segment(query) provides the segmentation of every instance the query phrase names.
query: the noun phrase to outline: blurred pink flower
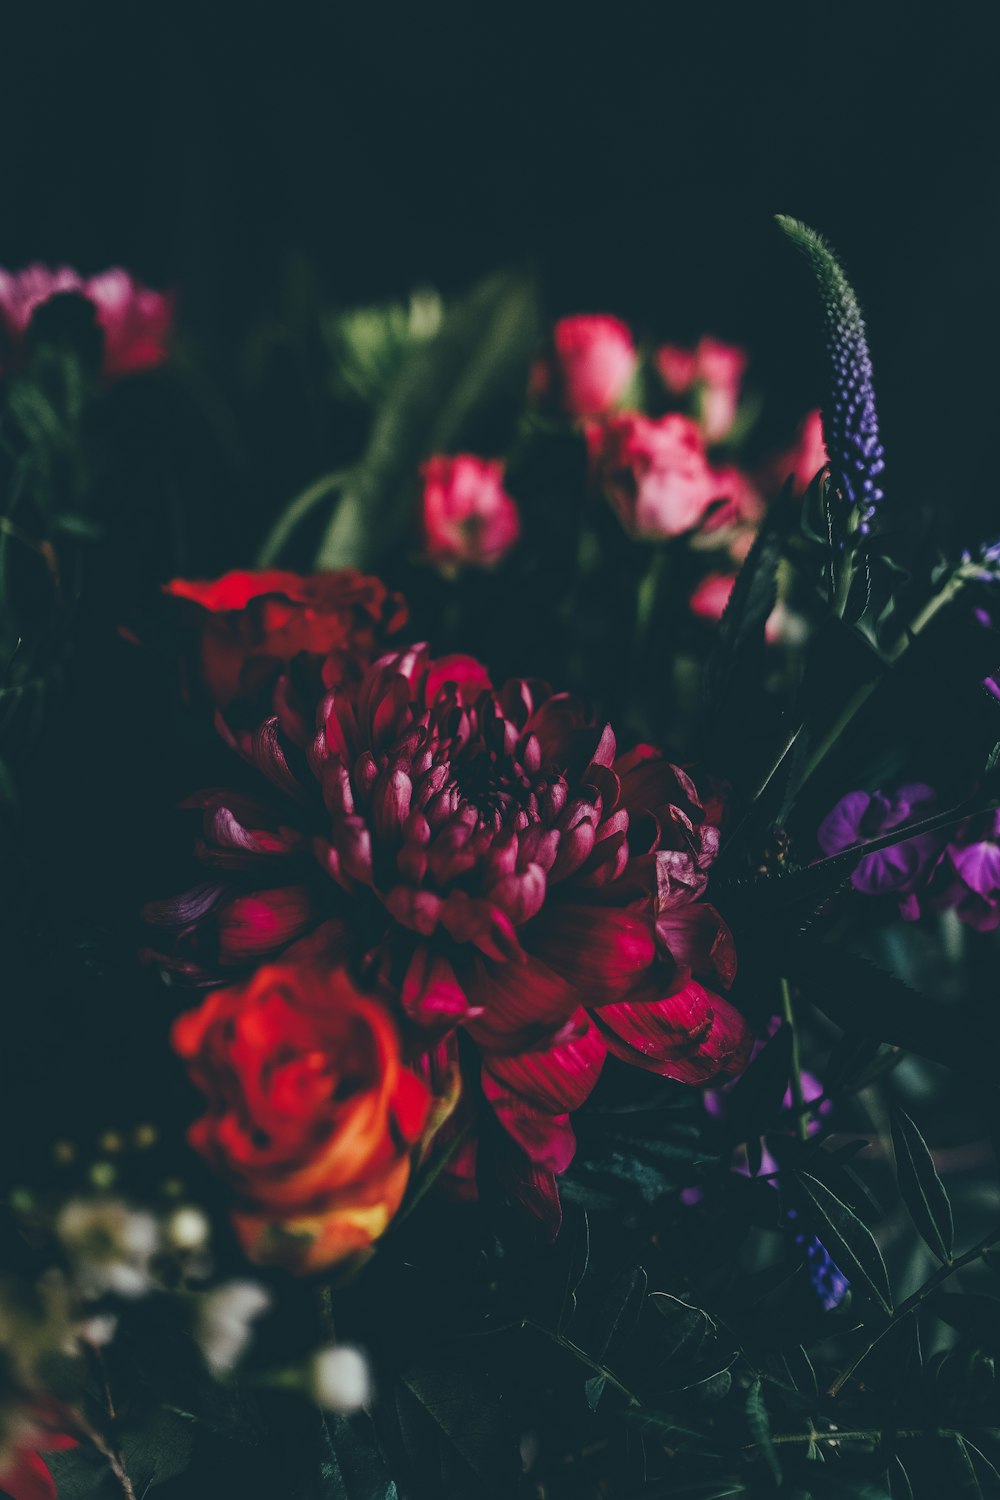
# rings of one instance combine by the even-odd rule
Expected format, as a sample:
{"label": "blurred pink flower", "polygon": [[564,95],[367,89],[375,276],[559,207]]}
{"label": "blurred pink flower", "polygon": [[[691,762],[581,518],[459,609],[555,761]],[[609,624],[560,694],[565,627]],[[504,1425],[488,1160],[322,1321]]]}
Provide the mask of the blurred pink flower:
{"label": "blurred pink flower", "polygon": [[627,532],[638,540],[664,540],[696,527],[711,501],[719,495],[716,480],[708,463],[697,425],[689,418],[675,412],[654,420],[637,413],[625,413],[606,422],[588,427],[586,434],[592,477],[599,483]]}
{"label": "blurred pink flower", "polygon": [[443,572],[454,573],[464,566],[487,568],[497,565],[517,541],[520,533],[520,518],[516,503],[503,489],[504,464],[470,455],[436,455],[423,466],[422,522],[427,556]]}
{"label": "blurred pink flower", "polygon": [[737,346],[726,344],[710,336],[703,336],[693,351],[670,345],[661,346],[654,355],[654,362],[665,386],[673,395],[682,395],[697,385],[699,424],[705,439],[709,444],[721,441],[731,430],[738,411],[743,379],[748,361],[747,353]]}
{"label": "blurred pink flower", "polygon": [[663,345],[654,353],[654,362],[664,384],[672,394],[681,395],[690,389],[698,376],[697,354],[693,351],[671,345]]}
{"label": "blurred pink flower", "polygon": [[625,394],[636,370],[637,356],[631,333],[624,323],[607,315],[579,315],[561,319],[555,326],[553,337],[554,358],[551,367],[544,363],[533,372],[532,386],[535,391],[550,390],[554,383],[561,405],[573,420],[603,416],[615,407]]}
{"label": "blurred pink flower", "polygon": [[121,268],[114,268],[84,280],[74,269],[64,266],[53,270],[41,264],[32,264],[13,274],[0,268],[0,331],[3,341],[16,356],[36,310],[57,295],[73,292],[91,301],[104,336],[103,375],[111,380],[159,365],[167,356],[167,342],[173,323],[174,308],[172,295],[149,290]]}

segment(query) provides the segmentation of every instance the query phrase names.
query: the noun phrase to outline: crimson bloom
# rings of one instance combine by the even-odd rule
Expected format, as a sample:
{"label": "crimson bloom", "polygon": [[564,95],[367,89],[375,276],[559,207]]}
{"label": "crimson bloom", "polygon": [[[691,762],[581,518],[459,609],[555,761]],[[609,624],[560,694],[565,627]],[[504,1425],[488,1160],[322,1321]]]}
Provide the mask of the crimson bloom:
{"label": "crimson bloom", "polygon": [[664,540],[695,528],[713,500],[720,496],[719,482],[708,463],[699,429],[692,419],[674,412],[655,420],[637,413],[625,413],[601,425],[591,425],[586,432],[592,476],[600,485],[628,534],[640,540]]}
{"label": "crimson bloom", "polygon": [[[57,1500],[56,1486],[51,1473],[40,1452],[31,1447],[20,1446],[0,1474],[0,1492],[14,1500]],[[77,1446],[77,1440],[65,1433],[39,1433],[38,1441],[41,1451],[48,1452],[63,1450]]]}
{"label": "crimson bloom", "polygon": [[55,296],[71,291],[91,301],[105,340],[102,372],[107,379],[113,380],[157,366],[167,358],[167,345],[174,318],[173,295],[148,289],[121,268],[113,268],[85,280],[69,266],[53,269],[34,263],[13,274],[0,268],[0,331],[15,357],[36,310]]}
{"label": "crimson bloom", "polygon": [[328,687],[355,666],[369,662],[391,636],[405,625],[408,611],[401,596],[387,589],[381,580],[347,569],[305,576],[282,570],[232,571],[215,580],[173,579],[162,592],[183,604],[194,636],[195,669],[214,707],[227,712],[234,703],[269,706],[271,692],[284,671],[300,656],[321,667]]}
{"label": "crimson bloom", "polygon": [[516,503],[503,488],[504,467],[500,461],[484,460],[473,455],[436,455],[423,466],[422,520],[426,555],[445,573],[455,573],[464,566],[491,568],[503,560],[520,536],[520,517]]}
{"label": "crimson bloom", "polygon": [[[619,755],[612,728],[595,723],[576,700],[535,681],[511,680],[497,691],[480,664],[465,656],[435,660],[422,645],[378,660],[360,680],[336,685],[315,704],[315,731],[304,735],[305,706],[284,704],[239,743],[264,780],[259,801],[216,789],[191,801],[203,811],[202,857],[210,878],[187,896],[151,907],[148,918],[172,933],[160,960],[182,976],[201,981],[290,947],[288,958],[349,962],[395,994],[423,1071],[462,1061],[468,1106],[477,1096],[496,1116],[496,1166],[507,1185],[553,1230],[560,1219],[555,1177],[569,1165],[575,1145],[569,1115],[589,1097],[607,1054],[692,1085],[743,1067],[751,1040],[744,1018],[717,993],[733,980],[736,954],[723,920],[703,898],[719,838],[689,777],[649,745]],[[469,1186],[471,1150],[463,1164]]]}

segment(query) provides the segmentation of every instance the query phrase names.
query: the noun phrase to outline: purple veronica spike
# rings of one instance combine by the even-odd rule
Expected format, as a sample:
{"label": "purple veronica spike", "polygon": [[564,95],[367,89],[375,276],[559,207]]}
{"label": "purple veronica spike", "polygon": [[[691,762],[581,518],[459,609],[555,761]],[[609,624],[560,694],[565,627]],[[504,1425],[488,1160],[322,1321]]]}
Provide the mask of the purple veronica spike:
{"label": "purple veronica spike", "polygon": [[[850,1283],[836,1265],[829,1253],[816,1236],[808,1235],[799,1229],[794,1232],[795,1243],[804,1249],[810,1283],[821,1302],[825,1311],[831,1311],[841,1303],[850,1287]],[[793,1223],[798,1217],[795,1208],[788,1208],[787,1219]]]}
{"label": "purple veronica spike", "polygon": [[879,435],[872,379],[872,368],[861,310],[856,297],[830,246],[818,233],[792,218],[777,216],[778,224],[808,259],[816,277],[823,301],[826,343],[831,375],[830,397],[822,412],[824,439],[830,460],[833,485],[858,513],[858,531],[863,538],[870,533],[883,492],[877,481],[884,468],[884,451]]}

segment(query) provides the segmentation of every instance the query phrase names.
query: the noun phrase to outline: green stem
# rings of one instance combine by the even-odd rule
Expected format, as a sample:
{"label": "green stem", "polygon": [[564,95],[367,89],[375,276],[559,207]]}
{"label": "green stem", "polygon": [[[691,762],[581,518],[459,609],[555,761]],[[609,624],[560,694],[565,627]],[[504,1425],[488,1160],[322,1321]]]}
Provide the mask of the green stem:
{"label": "green stem", "polygon": [[[973,574],[964,564],[954,572],[941,590],[926,603],[886,655],[887,666],[895,663],[938,614],[957,594]],[[881,675],[862,685],[849,701],[830,730],[810,758],[797,784],[796,794],[810,778],[881,682]]]}
{"label": "green stem", "polygon": [[277,560],[295,530],[324,498],[345,484],[350,476],[350,471],[337,471],[323,476],[305,489],[289,503],[275,522],[258,552],[257,565],[262,568],[272,566]]}
{"label": "green stem", "polygon": [[792,1040],[791,1051],[791,1087],[798,1138],[803,1142],[808,1139],[808,1106],[804,1097],[801,1072],[801,1059],[799,1041],[795,1020],[791,990],[787,979],[781,978],[779,982],[782,1002],[782,1013],[786,1022],[790,1028]]}
{"label": "green stem", "polygon": [[887,1333],[905,1317],[919,1306],[947,1279],[955,1272],[982,1257],[987,1250],[1000,1241],[1000,1229],[995,1229],[976,1245],[956,1259],[939,1267],[926,1283],[900,1305],[886,1324],[836,1378],[826,1394],[835,1398],[847,1381]]}

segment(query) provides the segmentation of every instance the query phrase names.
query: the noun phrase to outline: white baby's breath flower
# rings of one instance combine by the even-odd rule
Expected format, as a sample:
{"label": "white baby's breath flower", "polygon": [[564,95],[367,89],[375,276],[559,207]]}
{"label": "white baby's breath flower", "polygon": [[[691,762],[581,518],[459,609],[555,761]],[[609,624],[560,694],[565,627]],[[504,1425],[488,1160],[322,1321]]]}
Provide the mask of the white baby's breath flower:
{"label": "white baby's breath flower", "polygon": [[79,1291],[86,1297],[98,1297],[110,1293],[129,1298],[141,1297],[152,1288],[150,1263],[159,1248],[160,1232],[156,1218],[145,1212],[131,1209],[119,1199],[73,1199],[63,1207],[56,1221],[56,1231],[71,1259]]}
{"label": "white baby's breath flower", "polygon": [[200,1302],[195,1331],[195,1337],[210,1368],[217,1375],[228,1373],[236,1366],[251,1341],[253,1321],[264,1313],[270,1304],[269,1293],[258,1282],[238,1281],[223,1285],[204,1295]]}
{"label": "white baby's breath flower", "polygon": [[310,1362],[308,1377],[308,1390],[319,1406],[336,1412],[347,1413],[357,1410],[368,1402],[372,1393],[370,1372],[367,1359],[361,1351],[351,1346],[337,1344],[317,1351]]}
{"label": "white baby's breath flower", "polygon": [[210,1237],[210,1226],[207,1216],[195,1205],[185,1205],[174,1212],[166,1223],[166,1238],[171,1249],[182,1251],[194,1251],[204,1249]]}

